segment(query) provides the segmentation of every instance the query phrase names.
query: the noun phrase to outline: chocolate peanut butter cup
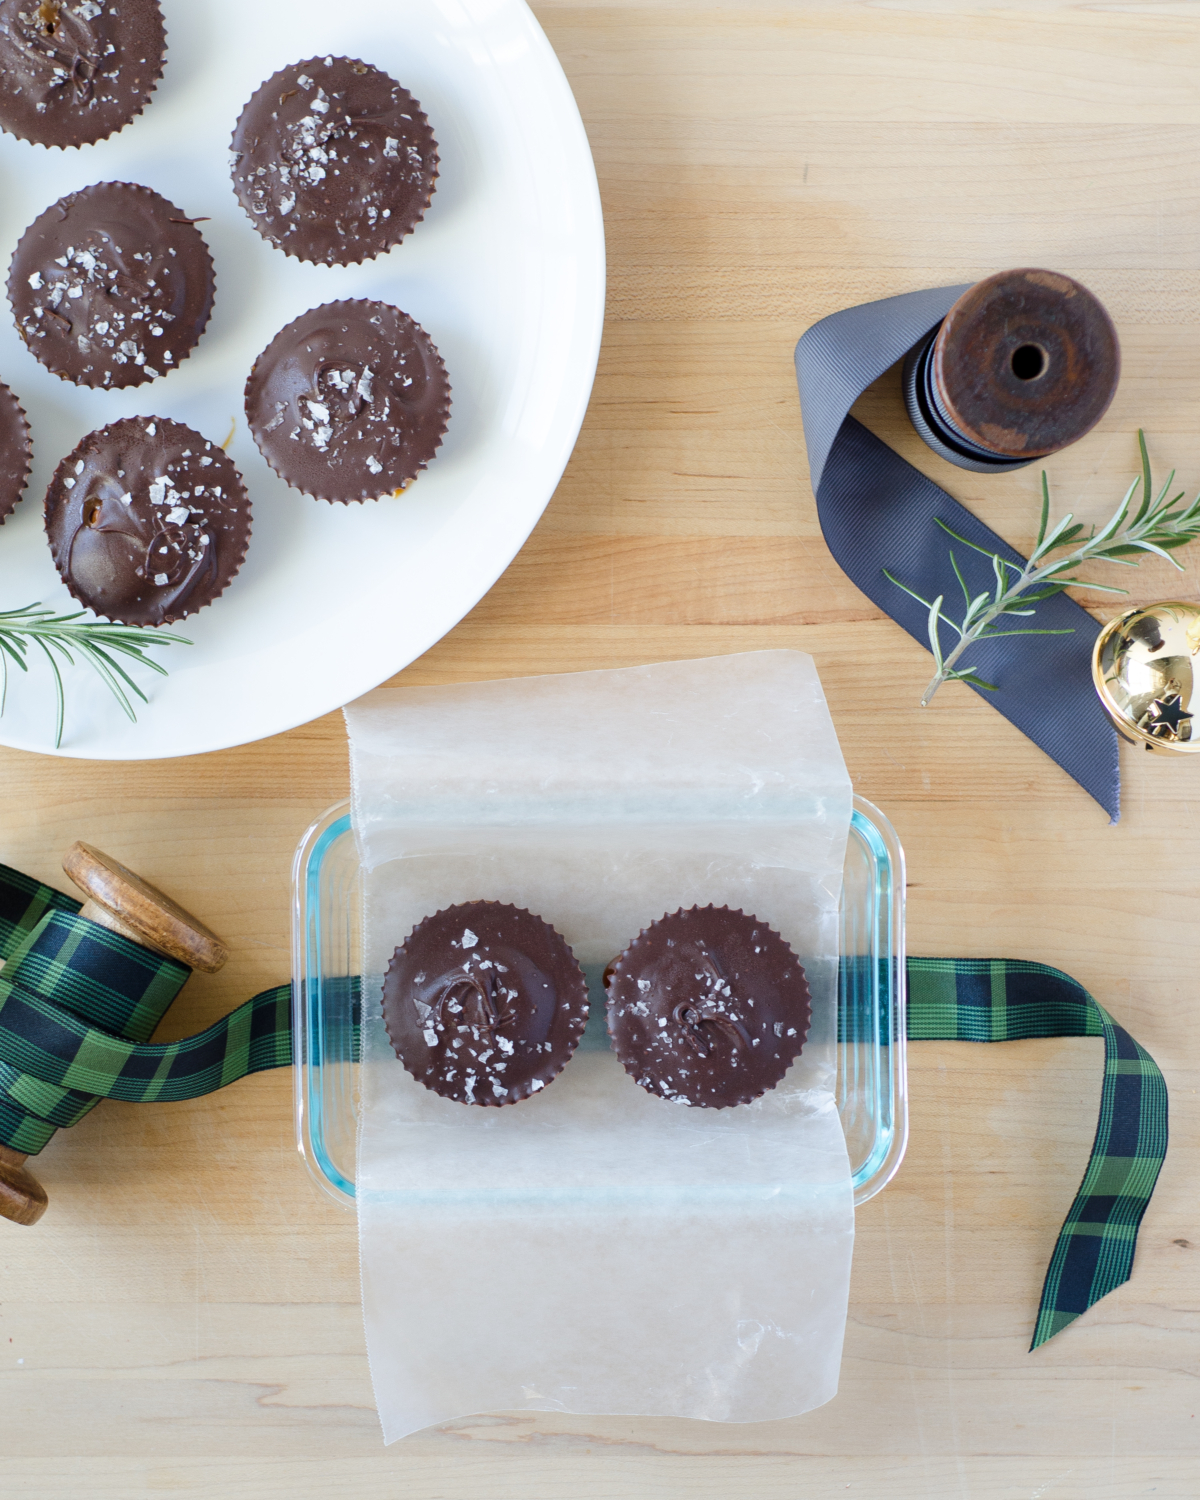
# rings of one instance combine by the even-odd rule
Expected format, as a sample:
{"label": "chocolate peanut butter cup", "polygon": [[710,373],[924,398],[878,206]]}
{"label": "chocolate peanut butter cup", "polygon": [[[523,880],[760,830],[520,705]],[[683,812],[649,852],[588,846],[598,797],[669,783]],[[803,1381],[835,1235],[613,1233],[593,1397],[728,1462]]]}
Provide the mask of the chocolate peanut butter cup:
{"label": "chocolate peanut butter cup", "polygon": [[615,1050],[626,1071],[647,1091],[678,1104],[719,1108],[748,1103],[779,1083],[802,1049],[810,1024],[811,998],[804,970],[787,943],[760,919],[726,907],[707,907],[676,911],[651,924],[606,970],[607,1019]]}
{"label": "chocolate peanut butter cup", "polygon": [[186,425],[161,418],[126,418],[90,434],[59,465],[46,494],[45,524],[55,565],[74,598],[110,621],[142,626],[172,623],[198,611],[219,596],[239,570],[248,548],[251,525],[250,503],[239,472],[223,450]]}
{"label": "chocolate peanut butter cup", "polygon": [[387,74],[359,60],[330,56],[302,61],[278,71],[257,90],[244,109],[232,137],[232,175],[236,195],[262,237],[300,260],[346,265],[372,258],[397,245],[423,217],[437,180],[437,143],[417,101]]}
{"label": "chocolate peanut butter cup", "polygon": [[80,385],[113,389],[146,383],[176,368],[197,344],[208,322],[215,294],[214,265],[202,235],[179,209],[151,189],[127,183],[101,183],[68,195],[49,208],[26,230],[13,255],[7,290],[21,336],[40,362],[62,379]]}
{"label": "chocolate peanut butter cup", "polygon": [[247,422],[266,461],[289,484],[313,497],[342,502],[361,501],[399,492],[426,466],[440,445],[449,418],[450,388],[442,358],[426,333],[411,317],[389,304],[362,299],[328,303],[309,311],[283,329],[256,361],[245,389]]}
{"label": "chocolate peanut butter cup", "polygon": [[122,128],[145,108],[163,72],[165,29],[158,0],[0,0],[0,127],[27,141],[53,147],[76,147],[100,141]]}
{"label": "chocolate peanut butter cup", "polygon": [[0,525],[12,511],[21,498],[30,473],[32,454],[30,431],[26,415],[12,391],[6,385],[0,384]]}
{"label": "chocolate peanut butter cup", "polygon": [[421,922],[394,955],[383,984],[383,1015],[389,1038],[406,1070],[421,1084],[444,1097],[466,1104],[500,1106],[520,1101],[543,1089],[566,1065],[587,1025],[588,1005],[585,976],[565,940],[547,923],[525,909],[490,901],[475,901],[446,908]]}

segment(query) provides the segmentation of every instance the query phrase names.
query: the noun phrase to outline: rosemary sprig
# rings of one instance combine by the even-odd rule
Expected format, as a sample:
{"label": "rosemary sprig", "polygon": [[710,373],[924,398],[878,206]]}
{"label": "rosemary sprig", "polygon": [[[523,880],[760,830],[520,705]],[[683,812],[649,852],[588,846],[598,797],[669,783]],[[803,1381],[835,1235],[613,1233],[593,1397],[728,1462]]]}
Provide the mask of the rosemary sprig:
{"label": "rosemary sprig", "polygon": [[[1074,585],[1123,595],[1127,590],[1073,576],[1077,567],[1097,561],[1137,567],[1136,553],[1153,553],[1183,570],[1170,553],[1200,537],[1200,496],[1182,507],[1183,491],[1168,498],[1175,476],[1174,469],[1156,496],[1153,491],[1150,462],[1143,432],[1137,432],[1143,472],[1133,481],[1110,520],[1098,532],[1094,526],[1083,537],[1084,527],[1069,513],[1051,528],[1048,475],[1042,472],[1042,510],[1036,545],[1028,561],[1021,567],[965,539],[939,519],[936,523],[955,540],[991,559],[996,587],[972,595],[952,550],[949,556],[966,603],[961,624],[943,613],[944,594],[927,601],[884,568],[889,580],[929,610],[928,633],[936,669],[920,703],[927,707],[942,682],[959,680],[993,692],[997,688],[971,669],[955,666],[965,651],[977,641],[1012,635],[1053,635],[1075,633],[1071,630],[1025,627],[1003,628],[1011,617],[1033,617],[1037,603]],[[940,624],[948,625],[959,638],[947,655],[942,652]]]}
{"label": "rosemary sprig", "polygon": [[56,749],[61,747],[65,716],[65,692],[60,662],[73,666],[77,657],[95,670],[107,686],[130,721],[137,721],[130,694],[144,702],[150,701],[117,659],[118,654],[165,676],[167,670],[146,654],[150,647],[169,644],[192,644],[185,638],[156,630],[83,619],[84,611],[60,616],[39,603],[0,614],[0,716],[5,710],[10,662],[28,672],[27,654],[31,645],[39,648],[48,662],[55,679],[57,699]]}

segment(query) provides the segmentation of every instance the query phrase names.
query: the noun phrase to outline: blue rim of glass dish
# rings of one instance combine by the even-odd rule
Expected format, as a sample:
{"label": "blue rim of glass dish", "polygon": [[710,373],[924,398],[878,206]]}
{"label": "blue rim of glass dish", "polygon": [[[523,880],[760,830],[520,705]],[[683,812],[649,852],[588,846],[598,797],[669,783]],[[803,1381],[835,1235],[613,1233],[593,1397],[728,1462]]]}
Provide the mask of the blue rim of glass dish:
{"label": "blue rim of glass dish", "polygon": [[[866,799],[855,796],[847,855],[841,913],[836,1096],[849,1150],[856,1207],[877,1194],[898,1171],[907,1145],[908,1123],[906,1055],[905,856],[889,820]],[[353,1168],[358,1102],[352,1011],[359,956],[357,871],[348,801],[334,805],[308,829],[297,850],[293,870],[293,969],[295,1114],[297,1146],[315,1180],[334,1199],[351,1208],[356,1200]]]}

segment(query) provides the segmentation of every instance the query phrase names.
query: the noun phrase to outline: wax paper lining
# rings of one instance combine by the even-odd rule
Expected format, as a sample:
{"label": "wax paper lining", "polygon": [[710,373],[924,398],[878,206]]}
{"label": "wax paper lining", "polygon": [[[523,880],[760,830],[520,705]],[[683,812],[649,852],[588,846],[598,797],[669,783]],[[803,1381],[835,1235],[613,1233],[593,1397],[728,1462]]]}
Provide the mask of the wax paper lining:
{"label": "wax paper lining", "polygon": [[[381,689],[348,708],[355,826],[365,882],[363,1101],[357,1180],[365,1328],[384,1441],[471,1412],[535,1409],[756,1421],[797,1414],[830,1399],[837,1387],[854,1227],[849,1164],[833,1092],[839,902],[852,791],[813,662],[800,652],[772,651],[619,670],[425,689]],[[381,1024],[378,987],[393,950],[425,915],[473,898],[506,901],[534,911],[562,932],[589,974],[592,1018],[575,1057],[540,1095],[504,1108],[466,1107],[425,1090],[399,1064]],[[626,1074],[608,1044],[600,978],[604,964],[665,911],[709,902],[739,907],[772,924],[802,957],[814,997],[811,1040],[781,1084],[752,1104],[724,1110],[689,1108],[650,1096]]]}

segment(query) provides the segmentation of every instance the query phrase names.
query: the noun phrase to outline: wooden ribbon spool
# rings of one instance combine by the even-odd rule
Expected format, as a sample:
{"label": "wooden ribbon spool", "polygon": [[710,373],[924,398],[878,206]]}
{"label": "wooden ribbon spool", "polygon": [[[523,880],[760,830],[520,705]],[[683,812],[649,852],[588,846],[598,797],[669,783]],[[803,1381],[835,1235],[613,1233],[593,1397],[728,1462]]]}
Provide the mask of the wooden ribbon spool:
{"label": "wooden ribbon spool", "polygon": [[[225,945],[211,931],[157,888],[92,846],[77,841],[67,853],[62,868],[86,897],[79,914],[162,956],[168,957],[194,970],[213,974],[225,964],[229,955]],[[0,1143],[0,1215],[24,1226],[38,1221],[49,1203],[46,1192],[26,1165],[26,1156]]]}
{"label": "wooden ribbon spool", "polygon": [[1053,454],[1081,438],[1099,421],[1113,399],[1121,372],[1117,332],[1105,308],[1090,291],[1072,278],[1044,269],[1023,268],[998,273],[975,284],[954,303],[939,329],[932,349],[931,386],[939,412],[954,434],[999,459],[1028,460]]}

